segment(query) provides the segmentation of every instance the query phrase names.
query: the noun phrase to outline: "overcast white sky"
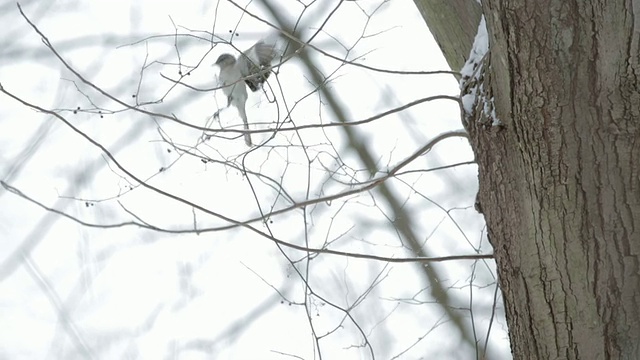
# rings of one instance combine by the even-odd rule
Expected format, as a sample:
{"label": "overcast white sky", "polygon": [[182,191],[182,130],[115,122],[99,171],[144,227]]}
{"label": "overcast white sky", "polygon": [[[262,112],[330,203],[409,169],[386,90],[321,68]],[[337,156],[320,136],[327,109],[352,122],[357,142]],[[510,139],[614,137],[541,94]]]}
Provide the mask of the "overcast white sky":
{"label": "overcast white sky", "polygon": [[[15,359],[296,359],[418,359],[469,359],[477,356],[450,318],[451,312],[462,319],[465,328],[483,348],[491,322],[487,359],[510,359],[501,300],[492,318],[496,283],[493,261],[458,261],[427,265],[438,275],[434,284],[416,263],[397,263],[329,254],[314,254],[275,245],[273,239],[300,246],[395,258],[414,256],[398,224],[406,220],[428,256],[491,254],[482,218],[473,208],[477,184],[473,155],[464,137],[452,137],[438,144],[433,151],[416,157],[395,178],[385,181],[391,196],[400,202],[405,219],[400,219],[380,188],[364,190],[439,134],[461,129],[458,104],[451,100],[427,101],[351,129],[351,140],[342,127],[316,127],[294,132],[285,128],[340,122],[329,98],[334,97],[347,122],[358,121],[430,96],[459,94],[452,75],[395,74],[349,65],[309,48],[307,53],[317,71],[327,79],[321,92],[304,62],[295,57],[285,62],[270,79],[266,91],[252,94],[246,106],[249,119],[257,147],[247,149],[239,132],[206,132],[183,124],[229,130],[242,128],[236,112],[225,110],[217,122],[210,116],[227,102],[216,85],[216,57],[235,48],[222,42],[212,47],[210,39],[232,42],[242,50],[277,31],[227,1],[21,1],[24,12],[67,63],[68,67],[49,50],[11,1],[0,4],[4,36],[0,38],[0,85],[10,94],[62,117],[40,112],[0,93],[0,207],[0,358]],[[339,2],[322,0],[305,7],[298,1],[280,1],[278,12],[291,26],[303,14],[298,26],[303,41],[318,32],[311,44],[325,52],[375,68],[402,71],[449,70],[414,4],[410,0]],[[261,1],[238,4],[260,18],[276,23]],[[447,304],[437,304],[433,297],[439,287],[446,289]],[[375,172],[366,167],[359,152],[368,152],[375,163]],[[166,117],[145,114],[117,103],[114,99]],[[39,206],[35,202],[92,225],[85,225]],[[259,220],[262,214],[289,208],[293,209]],[[317,201],[325,197],[360,189],[349,195]],[[429,172],[425,170],[458,163],[466,164]],[[99,88],[83,83],[70,68]],[[144,225],[109,226],[131,222]],[[115,157],[114,161],[96,143]]]}

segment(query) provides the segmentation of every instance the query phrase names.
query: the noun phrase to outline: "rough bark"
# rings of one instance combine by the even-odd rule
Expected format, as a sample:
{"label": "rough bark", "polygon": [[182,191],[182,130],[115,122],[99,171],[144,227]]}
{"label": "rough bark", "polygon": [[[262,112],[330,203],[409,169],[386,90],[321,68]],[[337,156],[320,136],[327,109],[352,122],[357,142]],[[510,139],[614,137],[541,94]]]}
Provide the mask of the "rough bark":
{"label": "rough bark", "polygon": [[[484,90],[494,98],[496,113],[504,126],[498,127],[487,126],[486,114],[479,113],[467,126],[479,165],[480,192],[478,198],[486,219],[498,266],[514,359],[640,359],[640,8],[640,0],[611,1],[486,0],[483,5],[489,33],[491,51],[484,78]],[[456,44],[441,47],[445,54],[466,43],[466,38],[447,37]],[[444,12],[438,22],[458,23],[453,17],[466,12]],[[446,57],[454,70],[459,69],[456,52]],[[422,11],[426,21],[434,21]]]}
{"label": "rough bark", "polygon": [[495,99],[496,113],[504,126],[494,127],[472,120],[468,127],[479,165],[479,201],[486,219],[498,266],[514,359],[640,359],[640,69],[638,47],[640,40],[640,1],[490,0],[483,3],[491,45],[490,64],[484,79]]}

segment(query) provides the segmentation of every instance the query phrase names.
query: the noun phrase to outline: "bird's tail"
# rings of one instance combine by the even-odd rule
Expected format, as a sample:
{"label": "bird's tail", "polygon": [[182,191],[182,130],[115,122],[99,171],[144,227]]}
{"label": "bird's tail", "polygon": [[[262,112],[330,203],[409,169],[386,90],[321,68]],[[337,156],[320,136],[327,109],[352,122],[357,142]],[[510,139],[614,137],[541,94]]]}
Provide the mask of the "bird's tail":
{"label": "bird's tail", "polygon": [[[249,130],[248,121],[244,107],[243,105],[242,107],[238,108],[240,116],[242,119],[244,127],[245,130]],[[251,147],[252,145],[252,141],[251,136],[249,133],[245,133],[244,136],[245,142],[247,146]]]}

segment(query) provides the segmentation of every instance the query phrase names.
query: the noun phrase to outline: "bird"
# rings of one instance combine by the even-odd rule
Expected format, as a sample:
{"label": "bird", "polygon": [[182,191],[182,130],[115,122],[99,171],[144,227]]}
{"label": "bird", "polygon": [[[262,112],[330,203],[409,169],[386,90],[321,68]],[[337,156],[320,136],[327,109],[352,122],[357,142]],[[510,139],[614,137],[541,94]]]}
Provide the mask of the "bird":
{"label": "bird", "polygon": [[[271,69],[271,64],[277,53],[275,44],[268,44],[264,40],[260,40],[247,50],[240,54],[237,58],[230,54],[226,53],[220,55],[215,63],[220,69],[219,77],[223,92],[227,97],[228,102],[227,107],[234,106],[237,110],[243,122],[245,131],[249,129],[245,106],[248,96],[246,86],[253,92],[259,91],[270,75]],[[249,133],[244,133],[245,144],[250,147],[252,146],[252,141]],[[219,115],[219,111],[214,114],[214,118]]]}

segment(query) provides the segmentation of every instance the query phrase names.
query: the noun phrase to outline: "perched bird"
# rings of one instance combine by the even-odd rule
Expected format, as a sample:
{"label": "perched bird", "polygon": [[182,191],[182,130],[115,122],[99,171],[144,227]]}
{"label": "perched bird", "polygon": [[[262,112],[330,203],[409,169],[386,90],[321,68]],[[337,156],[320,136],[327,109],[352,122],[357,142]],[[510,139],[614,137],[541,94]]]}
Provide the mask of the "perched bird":
{"label": "perched bird", "polygon": [[[219,56],[215,64],[220,67],[220,73],[219,77],[223,92],[227,96],[228,102],[227,107],[232,105],[237,109],[239,114],[243,121],[245,130],[249,130],[245,106],[248,97],[246,86],[254,92],[260,90],[270,74],[272,61],[276,55],[275,45],[265,43],[262,39],[244,52],[236,59],[233,55],[225,53]],[[252,146],[251,136],[248,132],[244,135],[246,146]],[[214,116],[218,116],[217,112]]]}

